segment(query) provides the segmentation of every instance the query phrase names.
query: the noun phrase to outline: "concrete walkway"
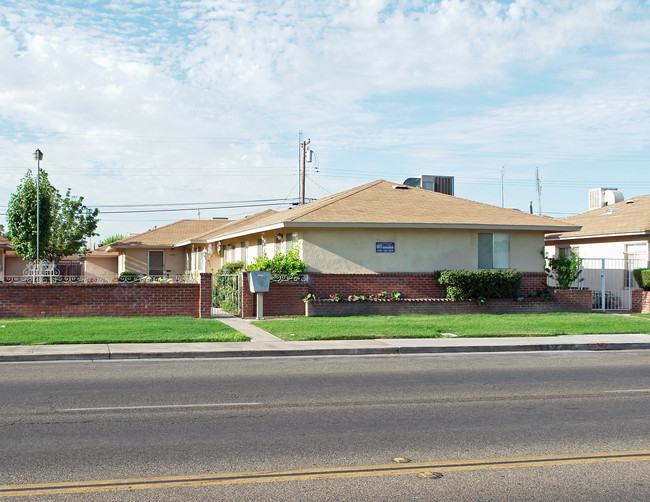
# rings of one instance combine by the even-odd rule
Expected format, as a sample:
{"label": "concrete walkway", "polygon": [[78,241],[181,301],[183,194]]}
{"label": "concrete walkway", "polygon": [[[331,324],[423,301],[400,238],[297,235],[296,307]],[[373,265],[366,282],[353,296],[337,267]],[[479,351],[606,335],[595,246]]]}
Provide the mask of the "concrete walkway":
{"label": "concrete walkway", "polygon": [[568,335],[548,337],[391,339],[318,341],[284,341],[242,319],[233,317],[220,317],[216,319],[232,327],[250,338],[251,342],[154,343],[10,346],[0,346],[0,362],[63,360],[95,360],[118,359],[215,358],[287,356],[414,354],[489,352],[548,351],[586,350],[590,351],[650,349],[650,334]]}
{"label": "concrete walkway", "polygon": [[267,332],[256,326],[252,325],[250,321],[236,317],[224,315],[224,316],[217,315],[213,317],[248,337],[251,342],[282,342],[283,340]]}

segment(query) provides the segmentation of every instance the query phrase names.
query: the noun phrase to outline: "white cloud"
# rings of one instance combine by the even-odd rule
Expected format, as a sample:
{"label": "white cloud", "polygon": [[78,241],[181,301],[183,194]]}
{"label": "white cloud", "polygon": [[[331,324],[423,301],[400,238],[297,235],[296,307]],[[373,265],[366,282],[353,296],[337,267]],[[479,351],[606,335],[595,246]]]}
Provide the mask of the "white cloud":
{"label": "white cloud", "polygon": [[116,0],[111,3],[91,2],[79,7],[66,3],[21,2],[20,6],[0,2],[0,160],[0,207],[28,166],[32,149],[40,145],[55,186],[69,186],[92,203],[235,199],[296,195],[297,131],[303,128],[323,161],[319,183],[332,192],[350,185],[341,172],[371,177],[377,171],[390,174],[394,162],[396,174],[412,175],[413,162],[439,161],[477,175],[480,166],[502,154],[532,162],[530,153],[559,151],[571,159],[587,154],[615,157],[620,152],[647,152],[650,103],[647,87],[649,74],[650,18],[646,4],[629,1],[420,1],[311,2],[306,0],[149,2]]}

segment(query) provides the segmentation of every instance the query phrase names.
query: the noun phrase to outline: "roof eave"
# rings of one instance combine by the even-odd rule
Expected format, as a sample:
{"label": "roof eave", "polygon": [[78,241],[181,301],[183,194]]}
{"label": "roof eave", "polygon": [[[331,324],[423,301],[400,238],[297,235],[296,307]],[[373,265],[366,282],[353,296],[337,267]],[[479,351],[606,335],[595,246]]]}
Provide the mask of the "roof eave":
{"label": "roof eave", "polygon": [[601,234],[579,235],[570,235],[550,236],[545,239],[548,241],[578,240],[580,240],[607,238],[628,237],[643,236],[650,235],[650,229],[645,231],[634,232],[620,233]]}
{"label": "roof eave", "polygon": [[235,238],[258,233],[285,228],[393,228],[416,229],[482,229],[526,231],[555,232],[565,232],[579,230],[580,226],[569,226],[563,225],[551,226],[529,225],[505,225],[483,224],[456,224],[434,223],[408,223],[386,222],[379,223],[363,222],[315,222],[285,221],[278,223],[262,227],[252,228],[229,234],[218,235],[207,240],[208,243]]}
{"label": "roof eave", "polygon": [[[211,243],[221,241],[257,233],[262,233],[268,231],[275,230],[286,227],[288,222],[283,222],[275,224],[269,225],[263,227],[259,227],[232,233],[220,235],[207,239],[206,243]],[[294,226],[300,226],[299,224]]]}

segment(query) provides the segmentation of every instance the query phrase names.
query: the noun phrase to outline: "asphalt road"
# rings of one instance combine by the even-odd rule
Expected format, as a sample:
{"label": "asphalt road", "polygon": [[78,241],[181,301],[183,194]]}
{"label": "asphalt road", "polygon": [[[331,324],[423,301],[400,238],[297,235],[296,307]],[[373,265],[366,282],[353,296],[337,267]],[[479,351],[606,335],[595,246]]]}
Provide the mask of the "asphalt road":
{"label": "asphalt road", "polygon": [[[35,500],[601,500],[646,500],[650,498],[650,351],[497,354],[199,360],[20,363],[0,364],[0,497],[33,496]],[[393,462],[394,458],[406,458],[408,463]]]}

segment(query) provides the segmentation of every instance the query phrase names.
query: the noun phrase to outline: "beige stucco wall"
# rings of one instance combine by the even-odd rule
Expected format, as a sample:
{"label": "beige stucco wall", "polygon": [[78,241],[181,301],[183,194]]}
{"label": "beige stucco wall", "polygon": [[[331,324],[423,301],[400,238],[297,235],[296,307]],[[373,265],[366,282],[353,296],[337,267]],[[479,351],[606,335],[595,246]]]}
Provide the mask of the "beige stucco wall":
{"label": "beige stucco wall", "polygon": [[[476,270],[478,266],[478,253],[477,230],[436,229],[311,229],[300,230],[302,258],[309,266],[308,271],[328,273],[427,272],[446,269],[461,269]],[[543,260],[540,253],[544,244],[544,232],[522,231],[510,232],[510,268],[516,269],[522,272],[543,272]],[[395,242],[395,253],[376,253],[376,242]],[[491,231],[487,229],[481,232]]]}
{"label": "beige stucco wall", "polygon": [[[126,270],[140,274],[148,274],[149,249],[138,248],[124,249],[123,263],[120,263],[119,274]],[[174,249],[173,254],[171,249],[163,249],[164,255],[163,261],[165,273],[171,275],[183,275],[185,271],[185,252],[181,249]]]}
{"label": "beige stucco wall", "polygon": [[84,278],[98,278],[111,279],[118,276],[118,258],[117,254],[113,257],[86,257],[84,268]]}
{"label": "beige stucco wall", "polygon": [[5,276],[22,276],[25,269],[28,264],[20,258],[15,256],[5,256]]}
{"label": "beige stucco wall", "polygon": [[[241,245],[242,241],[248,242],[248,246],[246,250],[246,263],[248,264],[253,260],[261,255],[258,245],[258,239],[264,237],[266,241],[265,250],[267,256],[272,257],[277,252],[285,253],[287,245],[285,239],[287,238],[284,232],[277,230],[263,233],[252,234],[248,236],[221,241],[221,254],[217,253],[217,243],[212,243],[212,252],[209,256],[209,269],[215,272],[222,266],[227,263],[243,259]],[[276,235],[281,232],[283,236],[280,242],[276,242]],[[234,246],[234,249],[230,249],[229,246]]]}

